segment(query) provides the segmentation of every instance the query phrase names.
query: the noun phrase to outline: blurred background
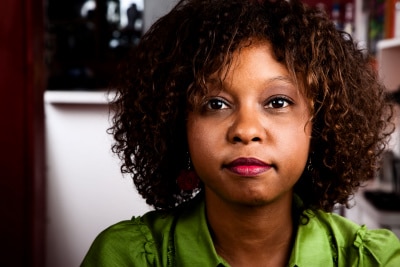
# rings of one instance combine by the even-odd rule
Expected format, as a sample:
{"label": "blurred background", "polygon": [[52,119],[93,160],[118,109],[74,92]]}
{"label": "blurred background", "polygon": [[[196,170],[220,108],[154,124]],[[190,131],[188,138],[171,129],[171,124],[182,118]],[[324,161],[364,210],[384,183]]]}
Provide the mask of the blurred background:
{"label": "blurred background", "polygon": [[[111,224],[142,214],[150,209],[136,192],[129,177],[123,177],[120,172],[119,161],[110,151],[112,140],[105,130],[111,125],[107,101],[113,96],[108,91],[110,82],[118,73],[118,67],[121,62],[128,59],[143,34],[155,20],[170,10],[177,0],[29,0],[23,1],[3,0],[0,20],[0,86],[2,103],[0,109],[2,128],[0,135],[1,149],[0,200],[1,223],[4,239],[0,254],[0,266],[30,266],[65,267],[78,266],[96,235]],[[303,0],[308,4],[323,9],[335,23],[338,29],[349,32],[370,57],[388,91],[388,100],[394,103],[396,108],[395,121],[397,125],[400,79],[400,0]],[[381,172],[370,178],[368,185],[360,190],[352,200],[354,207],[347,209],[338,206],[336,212],[370,228],[390,228],[400,237],[400,152],[399,133],[396,129],[383,159]]]}

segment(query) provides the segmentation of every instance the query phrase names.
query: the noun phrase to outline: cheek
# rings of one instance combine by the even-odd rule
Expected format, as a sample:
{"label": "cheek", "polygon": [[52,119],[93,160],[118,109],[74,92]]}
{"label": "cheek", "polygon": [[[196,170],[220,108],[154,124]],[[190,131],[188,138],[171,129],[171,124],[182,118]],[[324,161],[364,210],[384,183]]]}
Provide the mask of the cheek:
{"label": "cheek", "polygon": [[215,126],[208,125],[204,120],[199,120],[189,116],[187,127],[187,134],[188,146],[191,159],[194,166],[198,168],[195,169],[207,169],[210,162],[214,162],[216,156],[215,152],[218,151],[217,146],[221,143],[217,141],[222,138],[218,132]]}
{"label": "cheek", "polygon": [[[308,156],[310,152],[310,146],[311,136],[310,138],[311,129],[307,124],[306,127],[302,127],[296,135],[292,136],[292,140],[291,145],[287,145],[289,153],[287,157],[292,159],[292,164],[297,168],[303,169],[305,166],[308,159]],[[291,151],[289,147],[292,147],[292,151]]]}
{"label": "cheek", "polygon": [[277,139],[277,149],[280,150],[284,158],[291,159],[291,164],[295,165],[299,164],[307,160],[310,148],[311,134],[311,123],[305,124],[300,124],[285,131],[281,131],[275,135]]}
{"label": "cheek", "polygon": [[205,127],[197,118],[196,120],[196,116],[190,115],[188,116],[187,131],[187,137],[189,149],[192,159],[196,154],[200,153],[203,147],[208,145],[208,140],[207,142],[208,136],[207,137],[208,132]]}
{"label": "cheek", "polygon": [[203,127],[191,127],[187,132],[187,136],[189,148],[192,153],[191,154],[203,153],[201,152],[204,150],[208,150],[213,147],[213,143],[215,143],[215,141],[214,134],[212,130],[207,130]]}

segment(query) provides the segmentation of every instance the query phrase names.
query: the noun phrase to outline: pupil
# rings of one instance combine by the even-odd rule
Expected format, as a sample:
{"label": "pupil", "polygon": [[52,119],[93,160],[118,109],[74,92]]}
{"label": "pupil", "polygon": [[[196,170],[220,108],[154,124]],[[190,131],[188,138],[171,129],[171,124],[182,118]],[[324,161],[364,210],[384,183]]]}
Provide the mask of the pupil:
{"label": "pupil", "polygon": [[279,108],[283,106],[284,104],[284,100],[280,99],[275,99],[277,100],[273,100],[272,105],[274,108]]}
{"label": "pupil", "polygon": [[221,109],[222,107],[222,101],[216,100],[212,100],[214,101],[211,101],[210,105],[212,109]]}

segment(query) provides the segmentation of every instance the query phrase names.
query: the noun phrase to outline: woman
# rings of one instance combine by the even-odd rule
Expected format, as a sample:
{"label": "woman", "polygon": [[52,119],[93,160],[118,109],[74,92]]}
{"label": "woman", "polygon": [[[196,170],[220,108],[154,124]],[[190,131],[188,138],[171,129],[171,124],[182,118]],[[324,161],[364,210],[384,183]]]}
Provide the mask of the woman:
{"label": "woman", "polygon": [[384,100],[384,90],[368,60],[348,35],[337,31],[331,21],[320,11],[311,9],[296,1],[183,0],[151,27],[141,40],[125,78],[121,80],[114,106],[116,112],[111,130],[116,140],[113,150],[123,159],[122,172],[130,173],[139,192],[156,211],[111,226],[97,237],[81,266],[398,266],[400,262],[400,242],[389,230],[369,230],[330,212],[336,204],[346,205],[349,198],[363,181],[373,178],[379,158],[391,131],[391,113]]}

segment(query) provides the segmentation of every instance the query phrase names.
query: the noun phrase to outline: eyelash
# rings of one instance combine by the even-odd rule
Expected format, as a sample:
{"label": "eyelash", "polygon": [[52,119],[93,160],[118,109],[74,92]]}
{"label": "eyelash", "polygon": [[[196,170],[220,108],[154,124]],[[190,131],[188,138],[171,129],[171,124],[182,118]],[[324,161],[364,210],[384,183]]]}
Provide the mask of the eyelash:
{"label": "eyelash", "polygon": [[[284,108],[288,106],[293,104],[293,101],[292,101],[288,98],[284,96],[276,96],[267,100],[264,106],[267,109],[277,109]],[[205,102],[204,107],[209,110],[220,110],[229,108],[231,106],[225,100],[218,98],[211,98]],[[212,107],[213,104],[217,104],[221,106],[222,107],[216,108],[217,107]],[[283,105],[278,107],[274,107],[275,104],[281,105]]]}

